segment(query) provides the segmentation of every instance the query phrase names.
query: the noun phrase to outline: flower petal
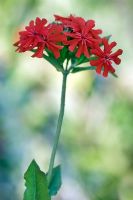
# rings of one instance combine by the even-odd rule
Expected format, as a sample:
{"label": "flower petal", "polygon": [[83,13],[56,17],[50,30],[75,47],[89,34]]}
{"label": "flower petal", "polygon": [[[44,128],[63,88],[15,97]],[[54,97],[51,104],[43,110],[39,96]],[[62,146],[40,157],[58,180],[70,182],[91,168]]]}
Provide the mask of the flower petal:
{"label": "flower petal", "polygon": [[91,66],[97,66],[101,64],[101,62],[98,58],[97,60],[91,60],[90,62]]}
{"label": "flower petal", "polygon": [[96,70],[97,74],[101,74],[102,68],[102,64],[101,64],[97,66]]}
{"label": "flower petal", "polygon": [[110,57],[113,58],[118,56],[122,54],[123,52],[123,50],[122,49],[118,49],[115,53],[111,54]]}
{"label": "flower petal", "polygon": [[80,43],[76,54],[76,57],[80,57],[81,55],[82,53],[83,55],[83,47],[82,43]]}
{"label": "flower petal", "polygon": [[43,53],[45,45],[43,44],[41,44],[38,48],[36,52],[32,55],[32,57],[36,57],[41,58],[43,57]]}
{"label": "flower petal", "polygon": [[68,42],[69,45],[70,43],[69,50],[73,52],[80,40],[78,39],[74,39],[69,41]]}

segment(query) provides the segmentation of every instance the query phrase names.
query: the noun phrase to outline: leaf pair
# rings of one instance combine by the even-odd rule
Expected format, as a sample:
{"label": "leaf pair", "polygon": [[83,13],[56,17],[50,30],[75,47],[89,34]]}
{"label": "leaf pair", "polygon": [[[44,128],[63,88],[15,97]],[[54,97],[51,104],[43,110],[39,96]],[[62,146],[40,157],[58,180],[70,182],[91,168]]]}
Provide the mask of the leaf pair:
{"label": "leaf pair", "polygon": [[47,174],[41,171],[35,160],[33,160],[29,166],[24,176],[26,183],[25,182],[26,189],[24,195],[24,199],[22,200],[51,200],[51,196],[52,196],[56,195],[61,186],[61,170],[60,166],[55,167],[53,170],[52,174],[52,178],[49,186],[48,187],[47,178]]}

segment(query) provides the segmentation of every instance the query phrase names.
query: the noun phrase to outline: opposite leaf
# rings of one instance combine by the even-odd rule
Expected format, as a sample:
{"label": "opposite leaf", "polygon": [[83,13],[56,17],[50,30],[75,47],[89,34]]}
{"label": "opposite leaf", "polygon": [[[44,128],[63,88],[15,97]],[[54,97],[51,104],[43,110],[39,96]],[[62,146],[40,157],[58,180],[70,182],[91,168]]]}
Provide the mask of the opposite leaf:
{"label": "opposite leaf", "polygon": [[49,190],[50,196],[52,196],[56,195],[61,186],[62,183],[61,178],[61,169],[60,165],[54,168],[53,169],[52,174],[52,178],[49,186]]}
{"label": "opposite leaf", "polygon": [[39,167],[35,161],[36,160],[33,160],[28,168],[28,169],[25,174],[24,177],[26,181],[26,184],[25,182],[26,189],[24,195],[24,199],[22,200],[50,200],[50,198],[48,192],[48,188],[47,181],[45,173],[42,172]]}

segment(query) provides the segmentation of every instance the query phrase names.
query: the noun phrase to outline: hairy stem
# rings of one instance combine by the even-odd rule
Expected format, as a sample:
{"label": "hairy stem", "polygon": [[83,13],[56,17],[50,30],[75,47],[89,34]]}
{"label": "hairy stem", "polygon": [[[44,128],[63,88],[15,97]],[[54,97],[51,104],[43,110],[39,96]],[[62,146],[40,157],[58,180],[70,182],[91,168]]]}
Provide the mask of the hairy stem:
{"label": "hairy stem", "polygon": [[58,145],[59,141],[59,137],[60,137],[61,130],[63,119],[64,113],[65,103],[66,87],[67,75],[67,71],[64,71],[63,74],[62,89],[61,95],[61,99],[60,110],[57,124],[56,133],[55,137],[54,144],[52,151],[50,162],[48,173],[48,183],[49,185],[52,177],[52,172],[54,165],[55,158]]}

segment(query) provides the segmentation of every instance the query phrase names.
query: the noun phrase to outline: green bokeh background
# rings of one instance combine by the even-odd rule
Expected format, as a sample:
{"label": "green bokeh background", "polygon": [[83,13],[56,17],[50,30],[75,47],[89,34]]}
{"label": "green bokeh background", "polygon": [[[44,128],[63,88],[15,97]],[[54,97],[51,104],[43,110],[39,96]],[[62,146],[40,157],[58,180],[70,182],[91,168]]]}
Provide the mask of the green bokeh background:
{"label": "green bokeh background", "polygon": [[104,35],[108,35],[112,34],[112,40],[118,41],[118,48],[122,48],[124,51],[121,65],[117,67],[118,79],[110,76],[106,79],[95,74],[95,72],[84,72],[77,74],[70,75],[68,79],[67,91],[66,108],[65,116],[56,163],[62,163],[63,183],[61,190],[55,200],[133,200],[133,55],[132,57],[133,29],[132,23],[133,17],[133,0],[67,0],[1,0],[0,3],[0,200],[21,200],[23,195],[24,187],[23,175],[27,167],[33,158],[37,161],[43,171],[47,171],[52,145],[54,140],[54,136],[59,107],[61,84],[61,74],[56,71],[52,66],[42,59],[31,58],[31,53],[16,54],[12,45],[18,38],[17,32],[25,26],[29,21],[37,16],[47,18],[52,22],[54,13],[67,16],[71,13],[89,19],[95,19],[97,27],[104,30]]}

